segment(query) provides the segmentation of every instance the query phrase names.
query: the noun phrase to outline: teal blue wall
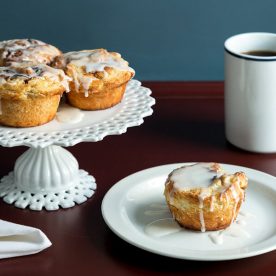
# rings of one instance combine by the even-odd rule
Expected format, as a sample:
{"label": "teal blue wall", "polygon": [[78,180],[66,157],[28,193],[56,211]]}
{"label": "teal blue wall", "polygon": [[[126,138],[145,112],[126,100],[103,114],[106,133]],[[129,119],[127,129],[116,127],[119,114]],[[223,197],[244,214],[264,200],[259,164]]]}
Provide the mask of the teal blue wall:
{"label": "teal blue wall", "polygon": [[143,80],[223,80],[223,42],[229,36],[242,32],[259,31],[276,32],[276,0],[270,0],[89,0],[70,0],[66,1],[50,0],[44,1],[24,0],[2,1],[0,21],[1,26],[0,40],[30,37],[40,39],[58,46],[64,51],[97,48],[101,47],[120,52],[131,64],[137,73],[136,78]]}

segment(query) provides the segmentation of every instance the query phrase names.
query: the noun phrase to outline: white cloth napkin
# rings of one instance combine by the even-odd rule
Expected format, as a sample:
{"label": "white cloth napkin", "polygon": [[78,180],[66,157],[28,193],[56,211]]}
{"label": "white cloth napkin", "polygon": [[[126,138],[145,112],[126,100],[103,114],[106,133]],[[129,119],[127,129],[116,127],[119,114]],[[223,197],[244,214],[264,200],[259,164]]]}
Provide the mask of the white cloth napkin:
{"label": "white cloth napkin", "polygon": [[44,233],[40,230],[32,227],[26,226],[21,225],[1,220],[0,221],[0,259],[5,258],[20,256],[38,253],[51,245],[51,243]]}

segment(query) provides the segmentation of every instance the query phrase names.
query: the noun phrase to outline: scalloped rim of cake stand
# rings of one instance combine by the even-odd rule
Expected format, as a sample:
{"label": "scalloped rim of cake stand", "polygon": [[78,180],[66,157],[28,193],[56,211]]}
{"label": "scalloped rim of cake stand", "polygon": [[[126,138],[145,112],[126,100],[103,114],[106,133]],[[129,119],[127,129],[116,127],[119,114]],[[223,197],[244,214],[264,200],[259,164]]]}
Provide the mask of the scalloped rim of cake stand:
{"label": "scalloped rim of cake stand", "polygon": [[95,142],[100,141],[105,137],[109,135],[118,135],[126,132],[128,127],[139,126],[144,122],[143,118],[152,115],[153,111],[151,107],[155,104],[155,99],[151,97],[151,90],[145,87],[141,86],[141,82],[132,79],[127,86],[122,102],[111,108],[99,111],[82,111],[84,114],[84,119],[80,122],[75,124],[65,123],[59,123],[56,119],[44,125],[31,128],[15,128],[0,126],[0,145],[5,147],[26,146],[36,148],[43,148],[52,145],[57,145],[66,147],[75,145],[81,142]]}
{"label": "scalloped rim of cake stand", "polygon": [[48,211],[53,211],[57,210],[61,208],[70,208],[75,206],[75,203],[80,204],[84,202],[94,194],[97,186],[94,177],[90,175],[84,170],[80,170],[78,172],[80,180],[79,184],[73,186],[62,191],[48,192],[39,192],[33,193],[29,191],[24,191],[19,188],[15,183],[14,177],[14,173],[12,172],[5,176],[0,180],[0,195],[6,203],[13,204],[17,207],[23,209],[28,208],[32,210],[40,211],[44,208]]}

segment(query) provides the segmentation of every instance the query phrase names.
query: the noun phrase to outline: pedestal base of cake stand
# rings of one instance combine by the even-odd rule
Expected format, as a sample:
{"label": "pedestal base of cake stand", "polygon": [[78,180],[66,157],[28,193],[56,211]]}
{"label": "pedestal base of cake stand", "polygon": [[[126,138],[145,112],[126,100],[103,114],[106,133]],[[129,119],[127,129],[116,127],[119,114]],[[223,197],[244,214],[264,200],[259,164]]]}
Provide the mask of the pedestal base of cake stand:
{"label": "pedestal base of cake stand", "polygon": [[6,203],[11,204],[23,209],[27,208],[39,211],[44,208],[49,211],[56,210],[60,208],[69,208],[75,206],[75,203],[80,204],[84,202],[94,194],[96,187],[95,178],[83,170],[79,170],[78,160],[67,150],[59,146],[52,145],[44,148],[30,148],[17,159],[15,164],[14,171],[3,177],[0,181],[0,195]]}

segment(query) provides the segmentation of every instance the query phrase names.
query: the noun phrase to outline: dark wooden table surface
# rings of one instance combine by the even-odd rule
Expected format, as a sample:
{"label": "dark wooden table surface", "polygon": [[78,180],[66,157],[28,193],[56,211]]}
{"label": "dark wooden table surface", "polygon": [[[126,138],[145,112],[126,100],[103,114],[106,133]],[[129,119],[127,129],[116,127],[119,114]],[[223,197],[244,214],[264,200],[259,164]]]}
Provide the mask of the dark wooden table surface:
{"label": "dark wooden table surface", "polygon": [[[256,154],[243,151],[232,146],[225,140],[224,123],[223,83],[219,82],[145,82],[144,85],[152,89],[156,102],[153,116],[145,118],[144,125],[128,129],[127,133],[117,136],[108,136],[102,141],[94,143],[84,143],[68,148],[78,160],[80,167],[96,177],[98,187],[94,196],[83,204],[70,209],[60,210],[54,212],[22,210],[0,201],[0,218],[5,220],[40,228],[49,238],[53,244],[50,248],[36,255],[0,260],[0,275],[67,275],[196,275],[276,275],[276,251],[250,258],[232,261],[212,262],[201,262],[173,259],[153,254],[134,247],[117,237],[104,223],[101,213],[101,203],[105,194],[113,184],[128,175],[143,169],[169,163],[197,161],[212,161],[240,165],[260,170],[276,176],[276,154]],[[23,147],[8,148],[0,147],[0,178],[12,170],[16,158],[27,149]]]}

